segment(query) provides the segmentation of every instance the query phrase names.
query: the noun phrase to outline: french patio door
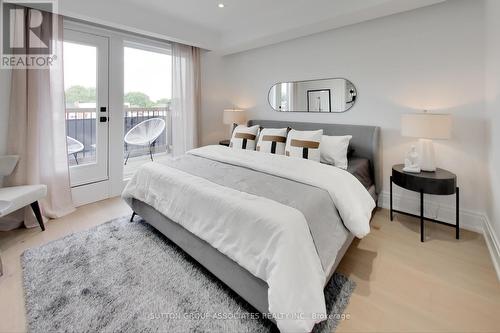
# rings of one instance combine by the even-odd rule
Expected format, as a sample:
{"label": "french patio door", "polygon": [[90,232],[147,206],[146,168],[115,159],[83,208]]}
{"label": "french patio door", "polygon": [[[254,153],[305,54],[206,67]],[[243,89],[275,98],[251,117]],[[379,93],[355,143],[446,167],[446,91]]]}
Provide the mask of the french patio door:
{"label": "french patio door", "polygon": [[66,98],[66,118],[68,157],[71,183],[72,187],[104,181],[109,178],[108,171],[108,127],[109,113],[108,92],[109,88],[108,83],[109,38],[70,29],[64,29],[64,74]]}

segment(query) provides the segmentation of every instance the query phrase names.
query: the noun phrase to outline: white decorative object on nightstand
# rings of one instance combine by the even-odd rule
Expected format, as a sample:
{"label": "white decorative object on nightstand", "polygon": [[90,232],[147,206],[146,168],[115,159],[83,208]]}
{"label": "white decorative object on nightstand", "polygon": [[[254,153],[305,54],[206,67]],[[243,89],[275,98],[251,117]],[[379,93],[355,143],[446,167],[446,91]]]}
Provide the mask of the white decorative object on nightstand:
{"label": "white decorative object on nightstand", "polygon": [[405,159],[405,165],[403,169],[404,172],[416,173],[420,173],[422,171],[421,170],[419,162],[419,156],[416,149],[416,146],[412,146],[411,150],[407,154],[407,155]]}

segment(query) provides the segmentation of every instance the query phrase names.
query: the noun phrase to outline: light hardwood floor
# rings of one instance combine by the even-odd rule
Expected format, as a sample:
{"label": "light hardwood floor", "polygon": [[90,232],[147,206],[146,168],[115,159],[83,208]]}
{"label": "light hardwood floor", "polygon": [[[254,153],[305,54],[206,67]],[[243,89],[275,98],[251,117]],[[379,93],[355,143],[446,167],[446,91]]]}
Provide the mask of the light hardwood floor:
{"label": "light hardwood floor", "polygon": [[[340,265],[338,270],[357,282],[357,286],[346,310],[350,317],[340,323],[337,332],[500,332],[500,285],[491,262],[485,242],[481,235],[463,230],[461,241],[455,241],[453,229],[431,224],[427,227],[427,241],[423,244],[419,242],[418,222],[410,217],[397,216],[395,222],[389,222],[387,210],[378,210],[372,222],[372,233],[362,240],[355,240]],[[130,213],[130,209],[118,197],[81,207],[69,216],[49,222],[46,231],[42,233],[39,229],[21,230],[0,233],[0,247],[4,268],[4,276],[0,278],[0,332],[21,332],[26,330],[25,314],[20,261],[20,255],[27,248],[38,246],[64,236]]]}

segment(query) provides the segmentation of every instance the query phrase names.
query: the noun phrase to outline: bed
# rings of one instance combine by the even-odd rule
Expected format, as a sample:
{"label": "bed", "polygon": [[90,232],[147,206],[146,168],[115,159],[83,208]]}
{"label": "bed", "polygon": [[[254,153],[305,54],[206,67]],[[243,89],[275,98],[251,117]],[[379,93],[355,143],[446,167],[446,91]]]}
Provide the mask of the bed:
{"label": "bed", "polygon": [[[310,180],[315,178],[314,174],[296,176],[291,169],[308,170],[310,166],[319,173],[333,167],[307,161],[291,165],[288,157],[270,159],[259,152],[239,153],[222,146],[204,147],[168,164],[168,168],[158,163],[151,163],[138,171],[125,190],[123,196],[133,211],[175,243],[261,313],[277,313],[278,304],[284,312],[297,309],[320,313],[322,308],[315,305],[323,295],[315,297],[311,291],[305,297],[295,290],[302,287],[301,283],[317,290],[319,284],[326,285],[355,236],[348,221],[359,211],[371,214],[381,188],[379,128],[370,126],[307,123],[261,120],[250,120],[249,125],[257,124],[265,128],[291,127],[298,130],[310,130],[323,129],[325,135],[352,135],[350,147],[353,152],[349,159],[350,170],[331,173],[332,181],[337,187],[344,186],[341,192],[350,197],[351,188],[355,188],[365,200],[357,209],[357,199],[345,199],[344,195],[332,194],[326,186]],[[309,331],[317,320],[304,319],[273,317],[281,331]],[[282,249],[274,249],[267,235],[295,258],[289,259]],[[262,258],[257,246],[262,246],[273,255]],[[226,215],[226,221],[220,225],[207,225],[209,221],[224,220]],[[308,269],[297,268],[286,260],[297,262]],[[192,218],[194,222],[189,224],[177,222]],[[250,220],[262,224],[262,232],[258,224],[250,224]],[[366,194],[372,200],[371,205],[367,204]],[[256,212],[250,212],[250,207],[259,207]],[[303,244],[300,249],[290,243]],[[302,309],[296,305],[310,303]],[[226,222],[235,220],[236,227]],[[186,200],[190,201],[190,206],[183,206]],[[200,213],[207,217],[195,219]],[[296,228],[288,233],[284,228]],[[289,301],[296,294],[298,299]],[[330,203],[336,197],[335,206]],[[231,243],[237,237],[239,243]],[[279,265],[285,268],[278,272]]]}

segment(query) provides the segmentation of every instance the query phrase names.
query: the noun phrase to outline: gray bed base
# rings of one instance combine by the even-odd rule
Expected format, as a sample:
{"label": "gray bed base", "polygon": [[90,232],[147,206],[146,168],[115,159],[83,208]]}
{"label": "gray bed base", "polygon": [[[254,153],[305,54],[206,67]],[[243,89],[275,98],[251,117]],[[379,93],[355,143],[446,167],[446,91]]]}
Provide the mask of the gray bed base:
{"label": "gray bed base", "polygon": [[[181,248],[220,280],[244,299],[261,313],[268,313],[268,286],[266,282],[256,277],[206,242],[171,220],[149,205],[137,200],[133,199],[131,203],[133,210],[147,222]],[[298,130],[312,130],[323,129],[325,135],[353,135],[350,145],[354,150],[353,156],[370,159],[372,173],[375,184],[375,202],[382,186],[382,173],[380,145],[380,127],[371,126],[313,123],[304,123],[285,121],[259,120],[249,120],[248,125],[258,124],[265,128],[276,128],[291,127]],[[327,282],[329,281],[354,238],[350,233],[337,256],[336,261],[328,275]]]}
{"label": "gray bed base", "polygon": [[[266,282],[256,277],[225,255],[220,252],[205,241],[193,234],[177,223],[174,222],[149,205],[136,199],[132,199],[131,205],[134,212],[138,215],[182,249],[226,285],[243,298],[257,310],[262,313],[268,313],[268,286]],[[334,265],[329,273],[327,281],[329,281],[354,238],[353,234],[349,234],[349,236],[340,250],[338,254]]]}

